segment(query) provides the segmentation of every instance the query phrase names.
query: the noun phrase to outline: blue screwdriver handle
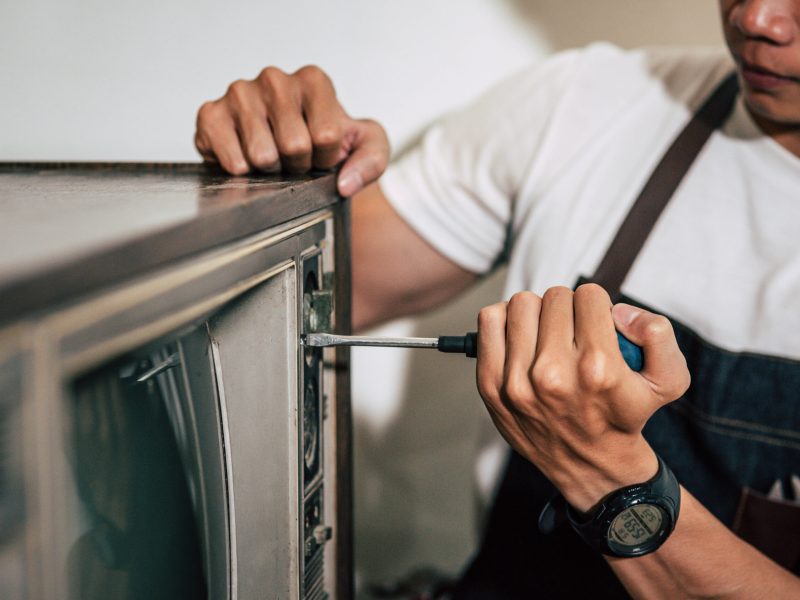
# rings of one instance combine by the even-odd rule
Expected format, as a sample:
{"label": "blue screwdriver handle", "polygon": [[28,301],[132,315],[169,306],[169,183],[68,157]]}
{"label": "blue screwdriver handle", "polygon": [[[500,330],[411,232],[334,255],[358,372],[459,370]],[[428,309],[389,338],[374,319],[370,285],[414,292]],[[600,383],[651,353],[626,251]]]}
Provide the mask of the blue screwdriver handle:
{"label": "blue screwdriver handle", "polygon": [[[477,332],[470,332],[463,336],[442,336],[438,338],[438,342],[437,349],[442,352],[451,353],[460,353],[473,358],[477,357]],[[628,366],[634,371],[640,371],[643,367],[643,356],[642,349],[626,338],[617,331],[618,344],[623,357]]]}
{"label": "blue screwdriver handle", "polygon": [[642,370],[643,366],[643,355],[641,347],[635,344],[622,335],[621,333],[617,332],[618,344],[623,357],[628,366],[634,371],[638,372]]}

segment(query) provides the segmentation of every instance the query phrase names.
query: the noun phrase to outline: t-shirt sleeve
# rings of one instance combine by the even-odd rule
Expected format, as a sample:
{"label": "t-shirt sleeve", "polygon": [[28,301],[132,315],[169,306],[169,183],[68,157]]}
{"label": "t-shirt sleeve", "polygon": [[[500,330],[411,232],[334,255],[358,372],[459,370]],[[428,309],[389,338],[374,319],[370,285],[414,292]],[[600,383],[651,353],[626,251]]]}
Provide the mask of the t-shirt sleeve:
{"label": "t-shirt sleeve", "polygon": [[526,175],[535,170],[541,143],[547,133],[549,120],[574,70],[581,51],[571,51],[556,55],[505,80],[467,107],[448,116],[430,128],[415,147],[391,165],[380,181],[383,192],[399,215],[432,246],[459,266],[476,273],[489,271],[503,251],[516,197]]}

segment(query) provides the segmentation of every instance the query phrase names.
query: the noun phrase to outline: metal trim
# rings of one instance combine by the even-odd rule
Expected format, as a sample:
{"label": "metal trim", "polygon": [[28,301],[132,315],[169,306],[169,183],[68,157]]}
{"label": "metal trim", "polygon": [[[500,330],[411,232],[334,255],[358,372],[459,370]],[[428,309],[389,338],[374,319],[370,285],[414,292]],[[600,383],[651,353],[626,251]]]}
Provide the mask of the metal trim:
{"label": "metal trim", "polygon": [[293,266],[293,260],[288,260],[281,265],[252,277],[225,291],[209,297],[202,301],[170,314],[144,327],[139,327],[101,343],[93,345],[90,349],[72,356],[63,356],[63,369],[65,376],[73,375],[107,358],[144,344],[214,311],[221,306],[252,288]]}
{"label": "metal trim", "polygon": [[114,315],[156,296],[170,291],[253,254],[262,249],[272,246],[332,217],[331,211],[325,210],[309,219],[296,221],[289,227],[278,232],[270,231],[268,237],[260,236],[232,249],[211,252],[206,258],[192,259],[188,265],[171,268],[156,275],[145,276],[144,280],[124,287],[45,317],[40,324],[63,336]]}

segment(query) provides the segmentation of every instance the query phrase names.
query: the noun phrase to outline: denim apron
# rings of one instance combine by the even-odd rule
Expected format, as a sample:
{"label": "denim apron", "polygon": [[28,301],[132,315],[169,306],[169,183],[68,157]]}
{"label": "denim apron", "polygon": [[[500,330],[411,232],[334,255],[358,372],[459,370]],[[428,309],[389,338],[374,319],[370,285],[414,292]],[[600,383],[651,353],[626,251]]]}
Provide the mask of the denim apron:
{"label": "denim apron", "polygon": [[[730,352],[710,344],[677,320],[671,319],[679,345],[687,359],[693,383],[684,396],[656,412],[643,430],[647,441],[674,471],[681,484],[726,525],[791,571],[800,572],[800,507],[767,499],[763,494],[778,480],[786,486],[792,473],[800,474],[800,362],[772,356]],[[512,451],[490,514],[479,551],[452,594],[455,599],[620,598],[630,597],[601,556],[594,552],[566,524],[545,535],[536,527],[539,514],[556,490],[537,468]],[[601,283],[614,299],[647,308],[618,290],[657,219],[710,134],[726,120],[739,90],[733,75],[720,84],[667,151],[626,218],[593,278],[579,280]]]}

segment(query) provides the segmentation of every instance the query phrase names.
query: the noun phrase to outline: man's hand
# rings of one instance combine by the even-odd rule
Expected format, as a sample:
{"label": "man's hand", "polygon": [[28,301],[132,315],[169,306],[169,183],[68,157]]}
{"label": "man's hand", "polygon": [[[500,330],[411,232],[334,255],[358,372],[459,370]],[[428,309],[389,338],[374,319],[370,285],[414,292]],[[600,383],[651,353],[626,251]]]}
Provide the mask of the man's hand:
{"label": "man's hand", "polygon": [[[479,391],[498,429],[513,448],[537,466],[577,510],[587,511],[614,489],[649,480],[658,469],[655,455],[641,434],[644,424],[657,409],[684,394],[690,381],[685,359],[679,349],[668,319],[622,303],[612,307],[609,296],[599,285],[587,284],[573,292],[565,287],[550,288],[542,299],[530,292],[517,293],[510,301],[483,308],[478,318],[479,338],[477,377]],[[644,349],[645,368],[638,374],[626,365],[618,346],[615,329]]]}
{"label": "man's hand", "polygon": [[306,66],[289,75],[274,67],[266,67],[254,80],[239,80],[231,84],[222,98],[204,103],[198,111],[195,145],[205,160],[218,162],[228,173],[241,175],[250,171],[304,173],[312,168],[329,169],[344,161],[338,180],[338,190],[344,196],[351,196],[379,177],[388,165],[389,145],[385,130],[372,120],[355,120],[348,116],[337,100],[334,88],[328,76],[316,66]]}
{"label": "man's hand", "polygon": [[240,175],[255,170],[266,172],[305,172],[312,168],[327,169],[342,163],[337,182],[340,195],[352,197],[353,326],[361,328],[437,306],[460,291],[475,279],[475,275],[458,266],[429,244],[396,213],[376,181],[388,165],[389,145],[385,130],[375,121],[351,119],[339,103],[330,79],[317,67],[307,66],[290,75],[274,67],[266,67],[253,81],[240,80],[231,84],[223,98],[203,104],[198,111],[195,143],[204,160],[218,162],[228,173]]}

